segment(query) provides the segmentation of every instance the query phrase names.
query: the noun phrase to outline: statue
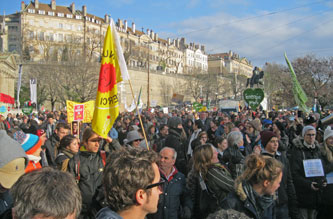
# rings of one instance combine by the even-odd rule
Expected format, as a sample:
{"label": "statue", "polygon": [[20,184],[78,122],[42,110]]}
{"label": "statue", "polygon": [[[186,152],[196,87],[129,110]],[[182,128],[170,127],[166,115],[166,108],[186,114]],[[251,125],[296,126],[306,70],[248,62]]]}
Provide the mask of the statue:
{"label": "statue", "polygon": [[260,71],[260,69],[256,66],[253,71],[253,73],[252,77],[247,79],[247,83],[246,86],[247,88],[250,84],[250,88],[253,88],[254,85],[257,85],[257,88],[259,84],[262,85],[263,85],[263,80],[262,80],[264,76],[264,71]]}

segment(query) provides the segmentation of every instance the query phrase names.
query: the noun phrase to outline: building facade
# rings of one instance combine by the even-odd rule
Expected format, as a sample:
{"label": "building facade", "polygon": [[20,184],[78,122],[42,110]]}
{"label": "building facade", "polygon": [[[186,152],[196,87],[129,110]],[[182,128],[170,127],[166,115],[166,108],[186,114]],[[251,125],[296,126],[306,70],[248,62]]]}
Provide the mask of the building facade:
{"label": "building facade", "polygon": [[[103,18],[87,13],[87,6],[82,6],[82,10],[78,10],[73,2],[69,7],[56,5],[56,0],[51,0],[50,4],[41,3],[39,0],[35,0],[27,4],[22,1],[20,12],[5,16],[0,16],[0,51],[7,52],[15,52],[21,55],[23,59],[30,61],[64,61],[82,56],[88,59],[92,59],[99,60],[103,47],[104,38],[109,22],[109,17],[107,14]],[[130,27],[127,22],[118,19],[116,26],[119,33],[122,46],[124,51],[125,59],[129,67],[134,67],[153,70],[163,73],[172,73],[177,74],[188,73],[198,68],[201,72],[208,72],[208,60],[204,50],[204,46],[195,45],[194,43],[186,44],[184,38],[180,39],[162,39],[152,30],[138,30],[133,22]]]}
{"label": "building facade", "polygon": [[246,59],[245,57],[241,58],[240,58],[238,54],[234,53],[231,51],[227,52],[229,53],[210,54],[208,58],[209,70],[209,72],[225,75],[226,74],[234,73],[233,74],[243,75],[247,77],[252,77],[253,66],[252,66],[251,62]]}

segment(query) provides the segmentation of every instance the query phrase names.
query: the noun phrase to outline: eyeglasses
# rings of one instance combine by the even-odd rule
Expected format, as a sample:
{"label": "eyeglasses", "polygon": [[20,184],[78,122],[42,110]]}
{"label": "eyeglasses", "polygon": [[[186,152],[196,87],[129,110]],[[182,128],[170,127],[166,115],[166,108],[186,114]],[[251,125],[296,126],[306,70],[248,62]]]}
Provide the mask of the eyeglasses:
{"label": "eyeglasses", "polygon": [[316,136],[316,134],[306,134],[306,136],[311,137]]}
{"label": "eyeglasses", "polygon": [[166,181],[163,180],[157,183],[151,184],[145,187],[147,188],[144,189],[150,189],[154,187],[158,186],[158,188],[162,193],[163,189],[163,186]]}
{"label": "eyeglasses", "polygon": [[141,141],[141,139],[137,139],[135,140],[134,141],[134,142]]}

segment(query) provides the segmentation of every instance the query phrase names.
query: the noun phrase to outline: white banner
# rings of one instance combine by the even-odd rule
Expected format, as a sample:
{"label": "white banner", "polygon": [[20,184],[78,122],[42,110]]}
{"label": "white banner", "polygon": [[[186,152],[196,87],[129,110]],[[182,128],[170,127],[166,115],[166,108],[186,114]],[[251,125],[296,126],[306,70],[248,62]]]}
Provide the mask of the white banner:
{"label": "white banner", "polygon": [[20,64],[19,67],[18,77],[17,86],[17,107],[20,108],[19,93],[20,95],[21,82],[22,68],[22,64]]}
{"label": "white banner", "polygon": [[37,79],[35,78],[31,78],[30,81],[30,97],[31,103],[36,103],[36,107],[37,105]]}

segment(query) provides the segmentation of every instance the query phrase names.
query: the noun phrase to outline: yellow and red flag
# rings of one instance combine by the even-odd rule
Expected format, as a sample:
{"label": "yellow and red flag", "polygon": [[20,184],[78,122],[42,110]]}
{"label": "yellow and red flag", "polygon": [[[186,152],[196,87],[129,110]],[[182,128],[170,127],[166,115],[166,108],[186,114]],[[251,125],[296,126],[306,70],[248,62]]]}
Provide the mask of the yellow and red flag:
{"label": "yellow and red flag", "polygon": [[95,109],[92,122],[92,128],[94,132],[104,138],[106,138],[108,133],[119,114],[119,105],[117,87],[117,83],[118,83],[124,80],[129,80],[127,68],[120,43],[118,34],[113,21],[111,18],[111,23],[108,27],[105,38],[104,42],[99,79],[98,89],[95,104]]}

